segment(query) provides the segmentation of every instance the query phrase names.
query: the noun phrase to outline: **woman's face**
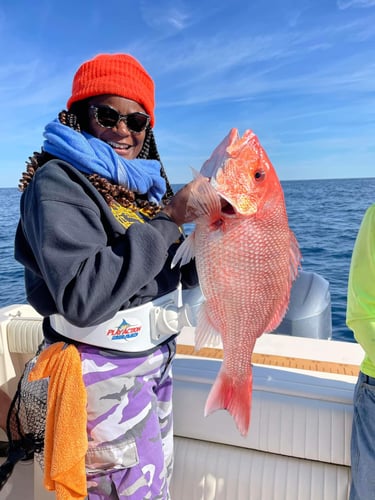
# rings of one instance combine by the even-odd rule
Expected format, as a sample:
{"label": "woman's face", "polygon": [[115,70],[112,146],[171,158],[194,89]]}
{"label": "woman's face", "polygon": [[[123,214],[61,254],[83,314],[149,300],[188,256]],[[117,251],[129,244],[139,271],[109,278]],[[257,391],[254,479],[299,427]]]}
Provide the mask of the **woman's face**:
{"label": "woman's face", "polygon": [[[136,132],[129,130],[124,120],[121,120],[111,128],[104,128],[97,123],[93,110],[89,110],[89,128],[88,132],[97,138],[107,143],[121,156],[127,159],[135,159],[141,151],[145,139],[146,131]],[[145,113],[144,108],[138,103],[132,100],[113,95],[102,95],[94,97],[89,100],[89,106],[109,106],[122,115],[126,115],[138,112]]]}

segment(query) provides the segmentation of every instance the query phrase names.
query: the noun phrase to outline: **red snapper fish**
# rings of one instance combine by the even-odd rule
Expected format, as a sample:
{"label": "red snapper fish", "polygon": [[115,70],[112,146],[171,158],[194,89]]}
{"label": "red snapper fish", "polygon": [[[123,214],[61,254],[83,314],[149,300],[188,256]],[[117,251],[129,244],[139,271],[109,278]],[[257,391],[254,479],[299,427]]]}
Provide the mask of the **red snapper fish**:
{"label": "red snapper fish", "polygon": [[204,163],[192,189],[188,204],[195,215],[195,229],[179,248],[172,265],[181,260],[182,265],[195,256],[200,285],[205,299],[199,311],[195,339],[196,349],[215,343],[221,337],[223,348],[223,360],[220,370],[208,396],[205,407],[205,416],[221,408],[230,412],[241,434],[245,436],[249,431],[252,393],[252,374],[251,357],[257,338],[265,332],[270,332],[278,326],[286,312],[289,302],[291,286],[298,273],[301,257],[297,240],[289,227],[283,191],[275,170],[255,134],[248,129],[241,138],[235,128],[228,135],[214,151],[211,157]]}

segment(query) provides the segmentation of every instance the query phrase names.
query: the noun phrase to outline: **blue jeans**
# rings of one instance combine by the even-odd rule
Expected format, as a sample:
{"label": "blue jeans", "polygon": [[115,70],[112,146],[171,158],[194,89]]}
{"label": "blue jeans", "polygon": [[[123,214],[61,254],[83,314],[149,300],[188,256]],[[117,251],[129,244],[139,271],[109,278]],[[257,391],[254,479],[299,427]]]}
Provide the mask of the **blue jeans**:
{"label": "blue jeans", "polygon": [[375,500],[375,378],[369,377],[360,371],[353,398],[354,410],[351,443],[351,461],[352,481],[350,495],[350,500]]}

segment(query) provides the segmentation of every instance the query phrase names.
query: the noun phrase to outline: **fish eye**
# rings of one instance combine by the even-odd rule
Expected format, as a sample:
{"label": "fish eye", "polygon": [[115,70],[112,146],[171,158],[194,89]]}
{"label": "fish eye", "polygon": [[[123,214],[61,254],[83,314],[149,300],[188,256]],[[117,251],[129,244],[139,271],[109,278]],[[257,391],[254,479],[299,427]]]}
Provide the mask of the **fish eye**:
{"label": "fish eye", "polygon": [[259,182],[263,180],[265,177],[265,172],[263,170],[259,170],[255,172],[254,177],[255,181]]}

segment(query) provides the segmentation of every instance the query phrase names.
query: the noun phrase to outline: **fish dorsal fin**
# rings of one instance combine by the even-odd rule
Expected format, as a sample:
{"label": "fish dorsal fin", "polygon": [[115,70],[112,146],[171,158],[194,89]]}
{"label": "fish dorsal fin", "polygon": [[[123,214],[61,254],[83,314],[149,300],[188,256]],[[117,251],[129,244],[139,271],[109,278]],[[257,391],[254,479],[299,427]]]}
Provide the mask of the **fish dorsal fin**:
{"label": "fish dorsal fin", "polygon": [[298,275],[298,271],[300,267],[302,259],[302,256],[300,251],[298,242],[292,230],[288,230],[290,231],[290,262],[291,280],[294,281]]}
{"label": "fish dorsal fin", "polygon": [[266,332],[271,332],[277,328],[285,315],[289,304],[290,296],[290,292],[293,281],[296,279],[300,265],[301,259],[301,255],[298,243],[296,238],[293,232],[289,229],[290,235],[290,251],[289,258],[290,264],[289,281],[289,285],[286,289],[284,298],[280,303],[278,308],[275,312],[265,331]]}

